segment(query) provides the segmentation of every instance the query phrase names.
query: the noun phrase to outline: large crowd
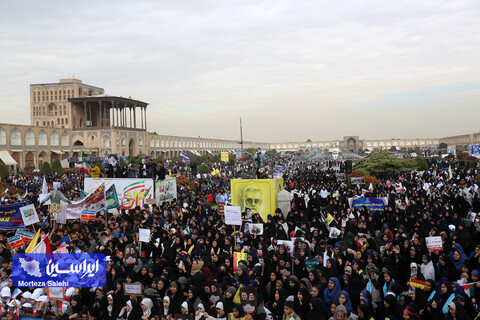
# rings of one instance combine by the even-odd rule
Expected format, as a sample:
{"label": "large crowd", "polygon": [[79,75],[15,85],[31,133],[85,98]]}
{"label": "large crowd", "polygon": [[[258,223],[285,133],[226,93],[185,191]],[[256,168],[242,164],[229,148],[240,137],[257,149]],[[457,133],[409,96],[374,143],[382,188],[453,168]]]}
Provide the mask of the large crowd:
{"label": "large crowd", "polygon": [[[427,170],[402,173],[386,173],[377,177],[380,183],[362,188],[340,179],[333,169],[324,168],[321,163],[280,157],[264,159],[265,176],[273,174],[275,165],[285,166],[284,187],[291,195],[290,211],[284,213],[278,208],[270,213],[264,222],[259,214],[252,215],[252,223],[263,223],[262,235],[225,224],[224,216],[217,214],[218,203],[229,199],[230,179],[255,175],[254,164],[233,162],[216,166],[220,174],[197,174],[195,166],[181,172],[193,183],[178,188],[176,200],[168,203],[97,213],[95,221],[69,220],[67,224],[53,225],[48,218],[48,206],[40,206],[38,198],[44,177],[11,175],[4,182],[26,193],[10,191],[1,195],[1,203],[13,203],[24,199],[36,205],[42,221],[34,227],[49,233],[52,250],[66,244],[70,252],[104,253],[108,260],[107,283],[103,288],[66,288],[64,300],[48,300],[45,288],[15,288],[10,277],[13,251],[5,240],[14,231],[0,231],[0,319],[14,319],[16,310],[22,315],[40,318],[45,316],[61,319],[131,319],[140,320],[185,318],[198,319],[273,319],[278,320],[355,319],[476,319],[480,314],[480,217],[474,217],[480,210],[480,192],[474,180],[480,169],[456,160],[431,160]],[[50,186],[55,181],[61,182],[61,192],[70,200],[79,199],[85,174],[78,174],[48,175],[46,180]],[[178,170],[148,162],[129,175],[161,179]],[[389,199],[384,210],[371,212],[365,207],[358,209],[350,206],[348,199],[355,197],[375,197]],[[251,310],[240,304],[237,296],[240,287],[256,292],[255,307]],[[138,248],[136,264],[126,264],[125,247],[132,243]],[[141,283],[142,295],[125,295],[123,287],[125,283]],[[443,250],[427,249],[425,237],[441,236]],[[151,229],[151,241],[140,246],[137,235],[139,227]],[[248,258],[234,265],[233,252],[245,252]],[[293,238],[295,242],[293,250],[280,243]],[[305,261],[318,260],[313,267]],[[128,178],[130,169],[126,166],[124,174]],[[332,234],[331,229],[338,229],[340,234]]]}

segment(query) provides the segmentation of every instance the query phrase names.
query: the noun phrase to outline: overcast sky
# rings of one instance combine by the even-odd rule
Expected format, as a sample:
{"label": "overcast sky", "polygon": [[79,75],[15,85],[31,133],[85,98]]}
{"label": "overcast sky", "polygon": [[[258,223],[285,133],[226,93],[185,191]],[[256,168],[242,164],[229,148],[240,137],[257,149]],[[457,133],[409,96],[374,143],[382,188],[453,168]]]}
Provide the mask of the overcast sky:
{"label": "overcast sky", "polygon": [[480,131],[480,1],[417,1],[309,1],[305,0],[239,1],[66,1],[17,1],[3,1],[0,10],[0,111],[3,116],[0,122],[29,124],[29,84],[51,82],[74,75],[85,83],[104,88],[106,94],[129,96],[149,103],[148,129],[161,134],[239,139],[239,116],[244,122],[244,139],[269,142],[339,139],[346,135],[357,135],[361,138],[430,138]]}

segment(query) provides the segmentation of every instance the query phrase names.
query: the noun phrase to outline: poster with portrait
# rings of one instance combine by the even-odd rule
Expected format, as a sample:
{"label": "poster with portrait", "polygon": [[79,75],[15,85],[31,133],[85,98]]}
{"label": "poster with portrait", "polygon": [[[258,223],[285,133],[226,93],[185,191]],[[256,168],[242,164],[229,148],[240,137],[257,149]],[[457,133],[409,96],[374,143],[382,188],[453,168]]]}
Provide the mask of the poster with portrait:
{"label": "poster with portrait", "polygon": [[249,226],[249,232],[250,234],[263,235],[263,224],[261,223],[250,223]]}
{"label": "poster with portrait", "polygon": [[257,289],[253,287],[241,287],[240,290],[240,301],[244,312],[248,314],[254,314],[256,309],[257,305],[258,298]]}
{"label": "poster with portrait", "polygon": [[290,253],[291,256],[295,255],[294,254],[294,241],[288,240],[277,240],[277,245],[284,245],[286,247],[286,251]]}
{"label": "poster with portrait", "polygon": [[120,166],[120,161],[119,154],[106,154],[105,157],[105,164],[107,164],[107,163],[113,166],[114,167]]}
{"label": "poster with portrait", "polygon": [[231,179],[232,204],[241,207],[241,211],[244,212],[246,207],[250,208],[252,213],[259,213],[265,223],[267,220],[267,216],[275,211],[277,204],[276,200],[277,190],[283,186],[283,179]]}
{"label": "poster with portrait", "polygon": [[136,246],[133,244],[127,244],[125,248],[125,263],[128,265],[132,265],[137,263],[137,258],[138,254],[137,253]]}

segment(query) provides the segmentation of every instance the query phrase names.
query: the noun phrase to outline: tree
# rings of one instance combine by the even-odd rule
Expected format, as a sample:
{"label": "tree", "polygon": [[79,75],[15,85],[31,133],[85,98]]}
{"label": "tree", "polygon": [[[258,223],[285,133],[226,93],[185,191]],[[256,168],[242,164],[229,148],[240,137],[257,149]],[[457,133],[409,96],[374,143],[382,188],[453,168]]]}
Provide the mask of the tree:
{"label": "tree", "polygon": [[120,159],[120,163],[119,163],[121,168],[124,168],[122,167],[126,164],[124,159],[121,155],[119,158]]}
{"label": "tree", "polygon": [[363,170],[367,172],[373,176],[380,173],[391,172],[407,172],[419,169],[418,168],[418,165],[415,159],[404,159],[398,158],[388,152],[383,152],[379,153],[375,153],[370,156],[371,157],[355,160],[354,170],[363,171]]}
{"label": "tree", "polygon": [[416,161],[417,166],[417,170],[424,171],[428,169],[428,165],[426,161],[423,157],[419,156],[418,156],[413,159]]}
{"label": "tree", "polygon": [[393,146],[388,150],[393,151],[397,151],[397,150],[396,146]]}
{"label": "tree", "polygon": [[46,162],[43,162],[40,168],[39,174],[42,175],[48,174],[52,172],[52,171],[51,167],[49,163],[45,161]]}
{"label": "tree", "polygon": [[443,142],[439,144],[439,149],[447,149],[448,146],[447,143]]}
{"label": "tree", "polygon": [[[157,165],[159,163],[164,163],[164,158],[160,155],[159,155],[156,160]],[[192,154],[191,157],[193,156]]]}
{"label": "tree", "polygon": [[208,167],[204,164],[202,164],[197,168],[197,172],[202,174],[206,173],[210,172],[209,171]]}
{"label": "tree", "polygon": [[3,181],[7,176],[8,178],[9,172],[9,171],[7,167],[8,166],[4,166],[6,165],[2,163],[0,165],[0,177]]}
{"label": "tree", "polygon": [[51,171],[60,175],[64,172],[59,159],[55,159],[52,164],[51,170],[53,170]]}

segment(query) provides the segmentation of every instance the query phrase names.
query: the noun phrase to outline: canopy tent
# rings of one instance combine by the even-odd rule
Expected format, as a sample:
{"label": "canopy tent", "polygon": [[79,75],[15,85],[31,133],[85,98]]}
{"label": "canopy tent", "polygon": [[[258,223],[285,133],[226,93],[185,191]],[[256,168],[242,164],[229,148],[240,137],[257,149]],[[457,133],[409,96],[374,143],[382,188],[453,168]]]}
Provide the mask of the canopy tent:
{"label": "canopy tent", "polygon": [[12,165],[16,165],[18,164],[17,161],[15,161],[8,151],[0,151],[0,160],[2,160],[4,164],[8,166]]}

